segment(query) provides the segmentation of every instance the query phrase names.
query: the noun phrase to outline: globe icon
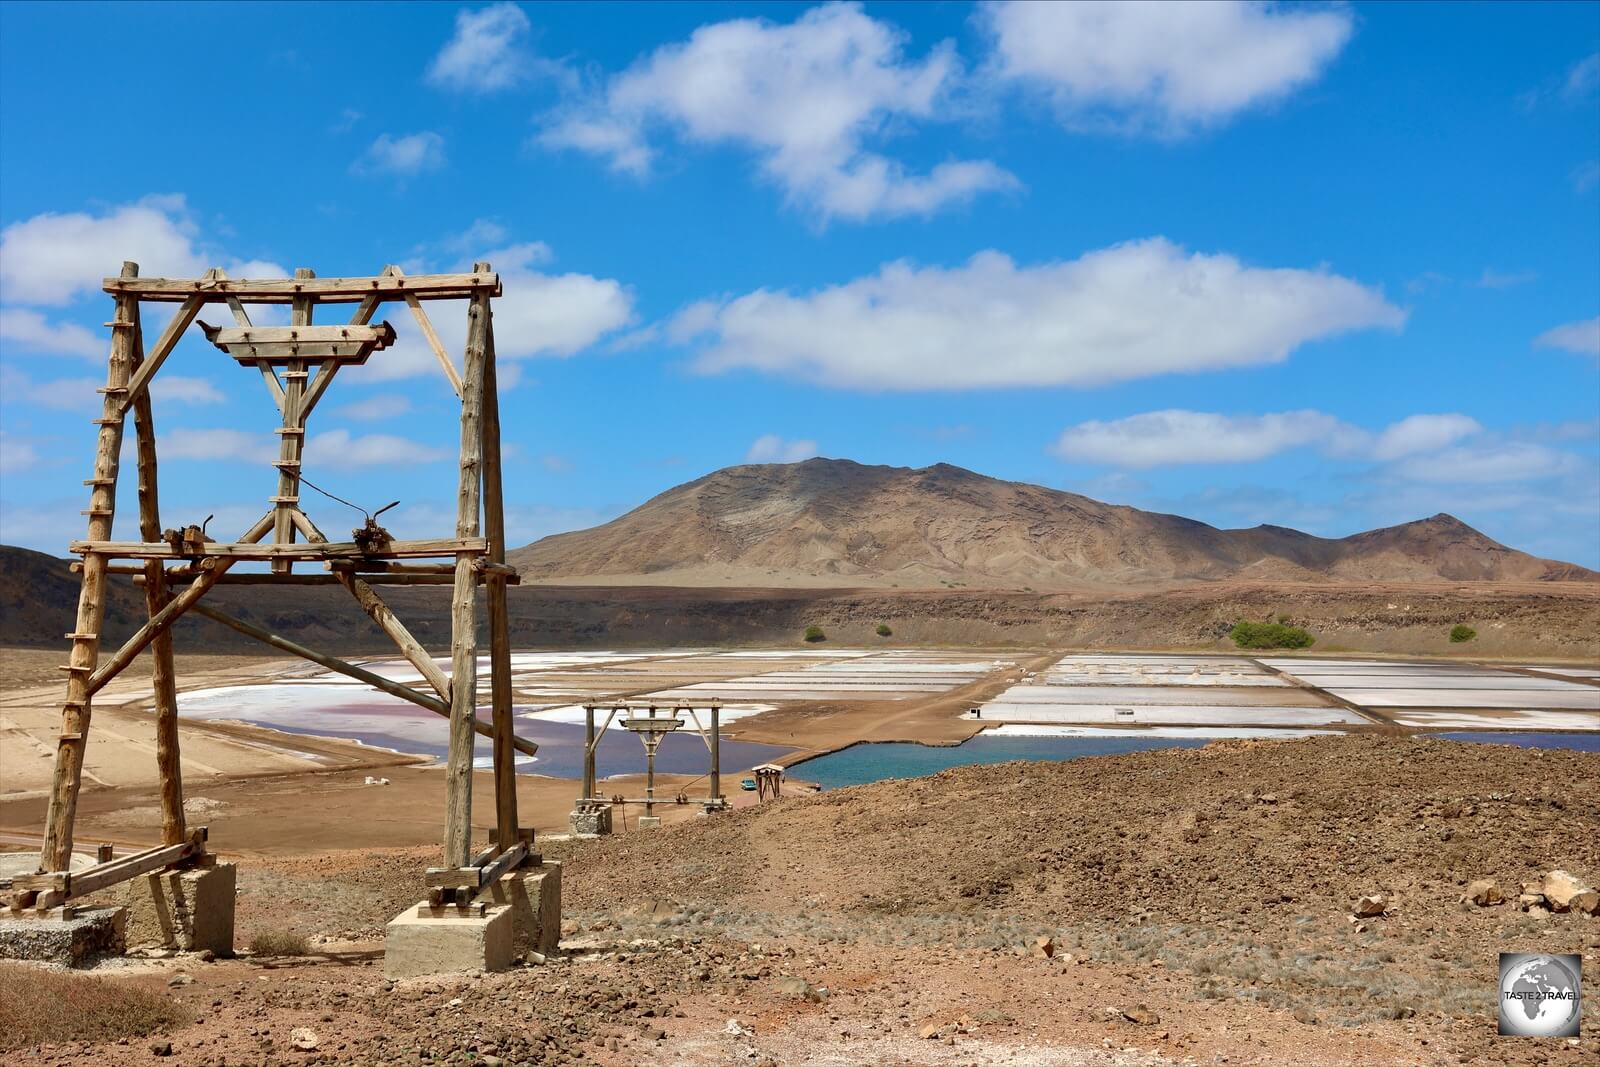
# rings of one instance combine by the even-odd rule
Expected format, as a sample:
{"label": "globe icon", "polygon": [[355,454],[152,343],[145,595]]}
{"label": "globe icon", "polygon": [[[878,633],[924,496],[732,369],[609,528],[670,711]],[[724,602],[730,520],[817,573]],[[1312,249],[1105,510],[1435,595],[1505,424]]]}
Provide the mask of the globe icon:
{"label": "globe icon", "polygon": [[1503,971],[1500,986],[1500,1008],[1501,1032],[1523,1036],[1566,1036],[1576,1033],[1579,1010],[1579,976],[1574,967],[1562,958],[1548,955],[1530,955],[1520,958]]}

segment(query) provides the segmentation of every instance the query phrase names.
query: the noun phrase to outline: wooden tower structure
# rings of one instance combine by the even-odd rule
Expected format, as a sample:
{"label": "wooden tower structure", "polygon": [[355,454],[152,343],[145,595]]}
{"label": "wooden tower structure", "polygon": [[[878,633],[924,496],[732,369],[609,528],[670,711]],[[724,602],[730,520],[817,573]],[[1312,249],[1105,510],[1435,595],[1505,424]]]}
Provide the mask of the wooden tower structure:
{"label": "wooden tower structure", "polygon": [[[488,263],[478,262],[470,273],[407,277],[393,265],[374,277],[319,278],[302,268],[291,279],[233,280],[216,268],[197,279],[141,278],[133,262],[103,284],[115,303],[107,376],[89,492],[87,536],[69,547],[80,558],[81,592],[71,644],[64,705],[38,874],[12,879],[12,911],[53,909],[87,892],[159,869],[204,859],[206,833],[185,825],[171,626],[189,610],[449,718],[444,821],[444,865],[427,872],[435,903],[465,903],[502,874],[529,860],[532,835],[518,828],[514,754],[536,749],[513,734],[506,591],[517,573],[506,565],[499,415],[491,302],[502,290]],[[421,541],[394,539],[372,518],[347,541],[330,541],[303,508],[300,487],[307,421],[337,373],[379,357],[397,336],[390,323],[371,324],[380,307],[406,304],[460,402],[459,486],[454,534]],[[208,305],[233,321],[228,327],[200,323],[207,339],[243,367],[256,369],[281,417],[274,489],[266,514],[232,542],[214,541],[203,526],[164,529],[158,501],[157,446],[149,386],[178,342]],[[147,648],[151,650],[163,845],[79,871],[71,871],[75,819],[94,695]],[[298,645],[201,603],[208,590],[231,583],[338,584],[346,588],[426,681],[426,689],[396,683],[333,656]],[[378,594],[385,584],[447,584],[453,586],[451,670],[447,676]],[[104,659],[100,643],[109,574],[135,573],[144,589],[149,621]],[[474,857],[471,850],[471,792],[474,740],[479,733],[493,737],[496,845]],[[112,541],[124,430],[131,413],[136,442],[138,541]],[[460,371],[432,326],[425,303],[464,299],[469,320]],[[491,724],[477,719],[477,603],[483,587],[489,624]],[[147,350],[140,321],[144,302],[177,303],[176,313]],[[246,305],[289,305],[290,326],[254,325]],[[355,305],[343,321],[316,321],[319,307]],[[240,561],[266,562],[263,573],[228,573]],[[295,573],[296,565],[320,565],[321,573]]]}

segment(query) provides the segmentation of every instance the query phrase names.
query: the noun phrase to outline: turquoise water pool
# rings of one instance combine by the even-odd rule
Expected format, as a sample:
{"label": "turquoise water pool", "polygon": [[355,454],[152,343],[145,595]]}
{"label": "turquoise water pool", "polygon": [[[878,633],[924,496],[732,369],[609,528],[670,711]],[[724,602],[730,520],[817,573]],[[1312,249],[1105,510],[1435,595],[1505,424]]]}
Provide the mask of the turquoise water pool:
{"label": "turquoise water pool", "polygon": [[[1067,736],[1000,736],[981,734],[958,746],[937,747],[905,742],[863,743],[791,766],[791,777],[820,784],[825,789],[840,788],[888,779],[903,779],[931,775],[950,767],[998,763],[1016,760],[1068,760],[1088,756],[1111,755],[1162,748],[1194,748],[1209,743],[1210,738]],[[1456,732],[1433,735],[1452,740],[1600,752],[1600,735],[1496,732]]]}
{"label": "turquoise water pool", "polygon": [[911,743],[863,743],[792,766],[791,777],[819,783],[825,790],[889,779],[918,777],[934,774],[949,767],[1023,760],[1067,760],[1087,756],[1119,754],[1158,748],[1201,747],[1209,739],[1179,738],[1042,737],[1034,736],[1005,737],[980,735],[958,746],[934,747]]}

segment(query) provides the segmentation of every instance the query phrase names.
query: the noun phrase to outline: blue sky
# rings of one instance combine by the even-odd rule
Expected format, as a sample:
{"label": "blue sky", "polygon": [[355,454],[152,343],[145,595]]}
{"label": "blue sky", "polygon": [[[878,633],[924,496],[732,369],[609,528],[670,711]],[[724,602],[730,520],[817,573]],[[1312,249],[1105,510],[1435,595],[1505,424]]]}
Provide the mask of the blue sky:
{"label": "blue sky", "polygon": [[[488,257],[506,280],[497,315],[513,541],[609,519],[663,489],[732,463],[823,455],[914,467],[941,461],[1233,527],[1277,522],[1332,536],[1448,511],[1514,547],[1600,567],[1600,4],[970,5],[44,5],[0,5],[0,540],[59,553],[79,535],[110,311],[98,280],[133,258],[147,275],[275,276],[305,265],[324,275],[447,270]],[[450,532],[456,404],[403,308],[389,307],[402,343],[337,381],[313,419],[305,471],[314,482],[372,506],[402,499],[393,527],[409,536]],[[204,519],[229,537],[266,509],[275,412],[260,383],[194,335],[169,360],[156,388],[166,522]],[[442,335],[459,346],[466,309],[435,304]],[[311,497],[307,507],[329,531],[359,517]],[[133,536],[131,487],[117,524]]]}

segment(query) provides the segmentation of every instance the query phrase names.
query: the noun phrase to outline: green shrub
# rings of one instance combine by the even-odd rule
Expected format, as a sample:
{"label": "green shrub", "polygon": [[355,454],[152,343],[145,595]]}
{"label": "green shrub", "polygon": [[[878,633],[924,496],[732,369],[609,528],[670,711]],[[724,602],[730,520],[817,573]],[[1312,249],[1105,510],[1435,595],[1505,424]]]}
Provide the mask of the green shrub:
{"label": "green shrub", "polygon": [[1274,622],[1259,623],[1240,621],[1231,629],[1231,635],[1237,647],[1253,649],[1308,648],[1314,643],[1315,638],[1305,629]]}
{"label": "green shrub", "polygon": [[1449,640],[1453,643],[1464,643],[1473,640],[1477,635],[1477,631],[1471,627],[1464,624],[1458,624],[1451,629],[1449,636]]}
{"label": "green shrub", "polygon": [[813,643],[826,640],[826,635],[820,626],[813,624],[807,626],[804,632],[804,640]]}
{"label": "green shrub", "polygon": [[887,637],[892,636],[893,630],[885,623],[881,623],[877,626],[876,631],[877,635],[881,637]]}

